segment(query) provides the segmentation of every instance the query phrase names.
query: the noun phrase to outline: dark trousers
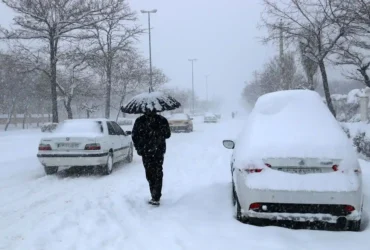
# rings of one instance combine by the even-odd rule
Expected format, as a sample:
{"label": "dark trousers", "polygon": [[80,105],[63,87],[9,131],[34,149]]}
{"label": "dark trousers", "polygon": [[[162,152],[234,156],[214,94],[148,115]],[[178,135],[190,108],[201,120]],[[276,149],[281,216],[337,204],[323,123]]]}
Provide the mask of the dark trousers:
{"label": "dark trousers", "polygon": [[162,154],[157,154],[153,155],[143,155],[142,157],[143,163],[146,173],[146,177],[149,184],[150,192],[153,200],[158,201],[159,201],[162,195],[161,193],[162,189],[163,177],[163,167],[164,155]]}

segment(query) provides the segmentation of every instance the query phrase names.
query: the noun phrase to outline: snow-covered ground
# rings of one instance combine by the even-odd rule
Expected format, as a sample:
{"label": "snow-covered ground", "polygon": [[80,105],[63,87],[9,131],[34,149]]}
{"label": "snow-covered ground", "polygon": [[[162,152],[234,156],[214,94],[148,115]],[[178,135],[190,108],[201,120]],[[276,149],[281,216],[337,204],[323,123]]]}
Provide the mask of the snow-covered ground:
{"label": "snow-covered ground", "polygon": [[[292,230],[275,227],[258,227],[242,224],[233,218],[231,200],[229,163],[231,151],[224,149],[221,143],[223,139],[236,137],[243,124],[243,120],[230,120],[226,118],[217,124],[206,124],[196,121],[194,126],[195,132],[188,134],[173,134],[169,141],[164,166],[164,183],[161,207],[152,207],[147,204],[149,197],[149,190],[140,158],[136,154],[133,163],[118,166],[110,176],[91,175],[62,172],[55,176],[45,176],[36,156],[38,142],[42,134],[39,130],[15,131],[0,134],[0,249],[38,250],[81,249],[91,250],[116,249],[143,250],[168,249],[174,250],[181,249],[273,249],[290,250],[351,249],[362,250],[369,249],[370,230],[367,226],[369,217],[364,218],[362,232],[335,232],[304,230]],[[369,214],[370,172],[370,164],[361,160],[364,179],[365,201],[364,210]]]}

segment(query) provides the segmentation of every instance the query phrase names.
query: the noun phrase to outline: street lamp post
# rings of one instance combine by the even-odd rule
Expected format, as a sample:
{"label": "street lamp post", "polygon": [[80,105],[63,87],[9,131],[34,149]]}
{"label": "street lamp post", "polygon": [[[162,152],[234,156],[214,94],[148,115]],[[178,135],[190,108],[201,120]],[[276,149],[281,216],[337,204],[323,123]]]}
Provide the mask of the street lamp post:
{"label": "street lamp post", "polygon": [[152,80],[152,65],[151,48],[151,34],[150,19],[150,15],[151,13],[155,13],[158,11],[155,9],[153,10],[148,11],[144,10],[141,10],[141,13],[148,14],[148,21],[149,37],[149,53],[150,69],[150,91],[153,91]]}
{"label": "street lamp post", "polygon": [[193,58],[195,59],[189,59],[190,63],[191,61],[192,67],[192,111],[193,115],[195,111],[195,106],[194,101],[195,103],[194,88],[194,68],[193,64],[194,66],[194,61],[197,61],[197,59]]}
{"label": "street lamp post", "polygon": [[205,75],[206,81],[206,100],[208,104],[208,77],[211,75],[207,74],[209,75]]}

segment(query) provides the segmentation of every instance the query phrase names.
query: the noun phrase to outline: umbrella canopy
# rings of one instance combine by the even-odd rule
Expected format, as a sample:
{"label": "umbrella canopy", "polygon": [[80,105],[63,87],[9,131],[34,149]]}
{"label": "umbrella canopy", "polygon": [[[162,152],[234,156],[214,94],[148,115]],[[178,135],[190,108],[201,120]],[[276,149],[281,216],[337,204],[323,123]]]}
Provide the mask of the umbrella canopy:
{"label": "umbrella canopy", "polygon": [[143,93],[136,96],[131,99],[126,105],[121,107],[121,111],[125,113],[136,114],[144,113],[149,112],[162,112],[168,110],[173,110],[180,107],[182,105],[176,100],[170,96],[161,92],[151,92],[149,93]]}

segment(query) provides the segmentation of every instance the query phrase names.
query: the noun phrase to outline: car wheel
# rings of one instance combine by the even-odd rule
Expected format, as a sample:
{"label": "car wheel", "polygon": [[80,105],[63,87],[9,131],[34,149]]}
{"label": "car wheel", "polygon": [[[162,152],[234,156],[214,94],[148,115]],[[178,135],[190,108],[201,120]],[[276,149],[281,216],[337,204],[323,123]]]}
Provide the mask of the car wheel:
{"label": "car wheel", "polygon": [[103,167],[103,173],[104,175],[108,175],[112,173],[113,169],[113,155],[110,153],[108,156],[107,160],[107,164]]}
{"label": "car wheel", "polygon": [[45,170],[46,175],[52,175],[57,173],[58,171],[58,167],[44,167],[44,172]]}
{"label": "car wheel", "polygon": [[356,232],[360,231],[361,225],[361,220],[357,221],[350,221],[348,224],[348,231],[352,231]]}
{"label": "car wheel", "polygon": [[130,163],[133,161],[133,150],[134,152],[132,144],[129,149],[128,155],[127,156],[125,162]]}

